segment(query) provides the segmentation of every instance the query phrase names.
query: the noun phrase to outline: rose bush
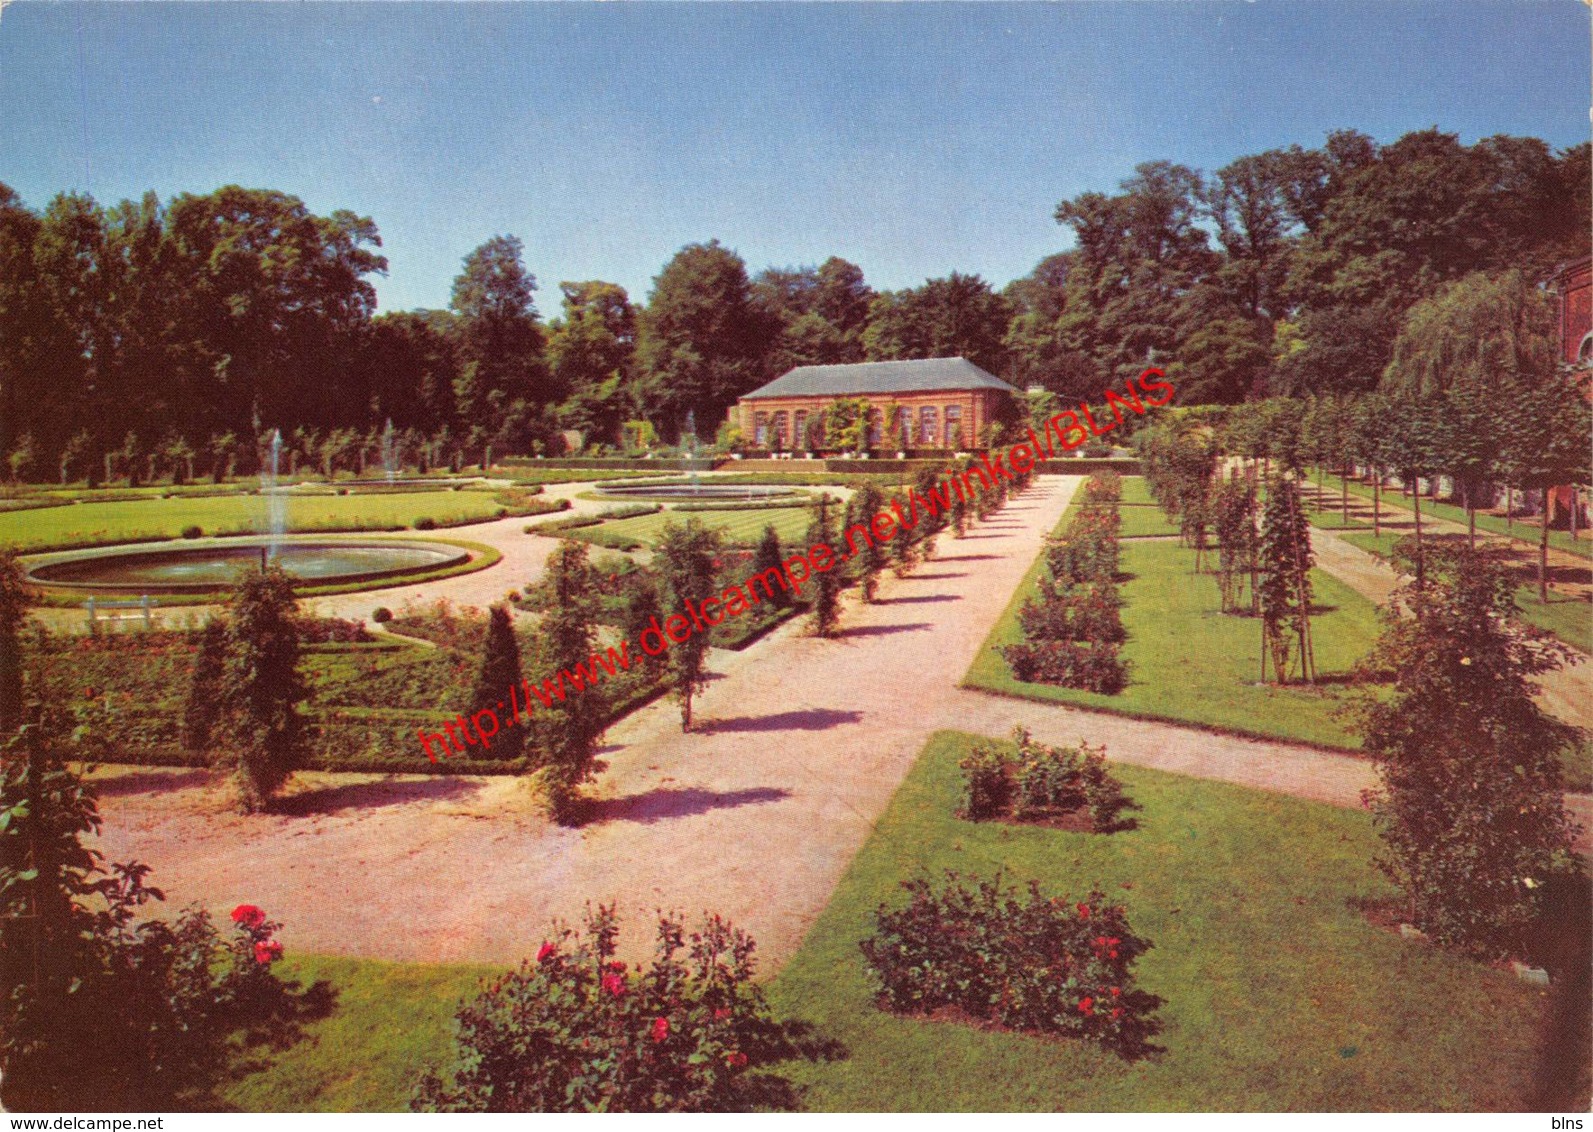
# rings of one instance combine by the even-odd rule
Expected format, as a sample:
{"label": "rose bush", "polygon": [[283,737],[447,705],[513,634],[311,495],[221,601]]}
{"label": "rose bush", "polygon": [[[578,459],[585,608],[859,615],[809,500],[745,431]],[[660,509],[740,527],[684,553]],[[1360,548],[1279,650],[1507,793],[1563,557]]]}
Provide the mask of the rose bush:
{"label": "rose bush", "polygon": [[1010,754],[995,745],[977,744],[959,764],[965,773],[965,805],[961,815],[975,821],[1007,816],[1029,821],[1061,817],[1085,807],[1095,832],[1110,832],[1121,827],[1122,811],[1139,808],[1125,794],[1119,781],[1107,769],[1105,747],[1092,747],[1082,742],[1075,748],[1054,747],[1035,742],[1027,730],[1019,725],[1011,735],[1017,751]]}
{"label": "rose bush", "polygon": [[633,972],[615,957],[618,926],[612,907],[600,907],[587,915],[584,933],[561,929],[518,969],[486,982],[480,994],[458,1011],[457,1059],[446,1078],[429,1069],[416,1086],[410,1106],[417,1111],[515,1112],[520,1111],[708,1112],[790,1107],[795,1099],[788,1081],[761,1070],[793,1053],[784,1028],[771,1021],[760,989],[752,982],[754,942],[716,915],[688,936],[679,920],[661,915],[655,956],[649,968]]}
{"label": "rose bush", "polygon": [[1153,1015],[1163,1000],[1133,987],[1132,963],[1152,945],[1131,931],[1123,907],[1109,904],[1099,890],[1077,903],[1061,897],[1044,897],[1032,881],[1023,900],[1017,888],[1003,890],[1000,875],[965,888],[956,872],[948,872],[945,886],[938,892],[923,878],[903,883],[911,899],[898,910],[881,905],[876,913],[876,934],[860,942],[885,1009],[904,1014],[932,1015],[947,1012],[1023,1031],[1097,1041],[1128,1057],[1150,1051],[1149,1039],[1161,1028]]}

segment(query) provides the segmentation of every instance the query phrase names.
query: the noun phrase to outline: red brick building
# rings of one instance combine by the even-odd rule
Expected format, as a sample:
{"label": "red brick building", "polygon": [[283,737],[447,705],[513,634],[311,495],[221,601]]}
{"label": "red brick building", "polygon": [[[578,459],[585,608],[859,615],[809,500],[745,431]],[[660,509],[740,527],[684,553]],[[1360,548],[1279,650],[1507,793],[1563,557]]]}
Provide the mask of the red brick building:
{"label": "red brick building", "polygon": [[1593,257],[1585,257],[1559,267],[1551,281],[1558,298],[1562,360],[1583,369],[1593,368]]}
{"label": "red brick building", "polygon": [[743,439],[754,447],[771,451],[816,451],[826,447],[823,434],[826,410],[838,399],[866,399],[870,406],[869,448],[915,449],[965,448],[975,446],[983,430],[1020,391],[961,357],[798,367],[739,399],[736,412]]}
{"label": "red brick building", "polygon": [[[1593,399],[1593,255],[1561,265],[1549,282],[1556,292],[1559,308],[1560,353],[1563,361],[1576,367],[1584,394]],[[1568,525],[1575,530],[1586,527],[1583,493],[1577,485],[1565,485],[1549,491],[1548,509],[1550,526]]]}

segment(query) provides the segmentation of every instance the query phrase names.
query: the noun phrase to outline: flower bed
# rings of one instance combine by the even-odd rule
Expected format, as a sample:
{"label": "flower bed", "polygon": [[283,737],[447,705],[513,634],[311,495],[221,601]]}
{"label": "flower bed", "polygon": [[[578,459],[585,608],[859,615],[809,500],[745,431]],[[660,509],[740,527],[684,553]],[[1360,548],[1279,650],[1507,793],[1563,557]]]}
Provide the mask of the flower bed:
{"label": "flower bed", "polygon": [[457,1015],[458,1057],[447,1078],[429,1069],[415,1090],[410,1107],[418,1111],[493,1112],[645,1111],[714,1112],[791,1107],[795,1096],[786,1080],[758,1070],[794,1053],[781,1028],[771,1020],[761,991],[752,981],[754,941],[715,915],[706,917],[700,929],[687,935],[681,923],[665,915],[659,919],[657,954],[650,967],[633,973],[615,957],[618,926],[611,906],[588,913],[585,934],[561,929],[518,969],[486,982],[475,1000],[462,1006]]}
{"label": "flower bed", "polygon": [[906,907],[893,910],[882,904],[876,912],[877,933],[859,944],[880,991],[879,1005],[895,1013],[982,1021],[1013,1030],[1096,1041],[1128,1057],[1149,1052],[1148,1039],[1160,1028],[1153,1016],[1162,999],[1133,987],[1132,963],[1152,945],[1130,930],[1123,907],[1109,904],[1098,890],[1076,904],[1063,897],[1044,897],[1032,881],[1023,901],[1017,888],[1003,890],[1000,877],[964,888],[957,873],[948,871],[946,885],[938,892],[922,877],[902,884],[911,896]]}
{"label": "flower bed", "polygon": [[1019,681],[1044,683],[1107,694],[1119,693],[1127,682],[1127,664],[1120,659],[1119,647],[1125,638],[1116,583],[1118,573],[1121,483],[1116,473],[1107,472],[1095,474],[1084,486],[1081,504],[1063,537],[1045,551],[1049,578],[1039,582],[1039,600],[1027,599],[1018,616],[1027,641],[1000,649]]}
{"label": "flower bed", "polygon": [[1129,827],[1120,817],[1125,810],[1138,808],[1123,792],[1120,782],[1107,770],[1105,748],[1081,743],[1075,748],[1052,747],[1034,742],[1025,727],[1014,728],[1015,755],[1007,755],[998,747],[979,744],[959,764],[965,773],[965,804],[960,816],[976,821],[1000,818],[1106,833]]}

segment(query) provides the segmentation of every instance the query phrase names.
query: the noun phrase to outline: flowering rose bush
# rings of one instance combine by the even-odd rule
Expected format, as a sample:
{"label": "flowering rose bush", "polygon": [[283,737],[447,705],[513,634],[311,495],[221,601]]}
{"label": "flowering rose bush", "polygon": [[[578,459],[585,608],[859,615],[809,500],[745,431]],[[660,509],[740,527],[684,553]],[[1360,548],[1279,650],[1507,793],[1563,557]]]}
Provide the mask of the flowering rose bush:
{"label": "flowering rose bush", "polygon": [[931,1014],[947,1011],[1017,1030],[1095,1040],[1129,1057],[1150,1051],[1149,1039],[1161,1028],[1153,1016],[1162,999],[1133,987],[1132,963],[1152,945],[1130,930],[1123,907],[1109,904],[1098,890],[1079,902],[1043,897],[1032,881],[1023,901],[1017,888],[1003,890],[1000,876],[967,889],[956,872],[948,872],[946,886],[937,893],[924,878],[904,883],[910,903],[894,911],[882,904],[876,914],[877,933],[859,944],[880,989],[880,1006],[904,1014]]}
{"label": "flowering rose bush", "polygon": [[678,919],[660,917],[655,957],[650,967],[634,972],[614,958],[618,926],[611,906],[588,913],[584,934],[562,928],[517,970],[488,981],[478,996],[458,1011],[458,1055],[447,1080],[429,1069],[417,1086],[410,1106],[418,1111],[724,1111],[790,1107],[795,1101],[788,1081],[758,1070],[793,1053],[785,1028],[771,1022],[761,991],[752,982],[754,941],[715,915],[706,917],[700,929],[687,935]]}

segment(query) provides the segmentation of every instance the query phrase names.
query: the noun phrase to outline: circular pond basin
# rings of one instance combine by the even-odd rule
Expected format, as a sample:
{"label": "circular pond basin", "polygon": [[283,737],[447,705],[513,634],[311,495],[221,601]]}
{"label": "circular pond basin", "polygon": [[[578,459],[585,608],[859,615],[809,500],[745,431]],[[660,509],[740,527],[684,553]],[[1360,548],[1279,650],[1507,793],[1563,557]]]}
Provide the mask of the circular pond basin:
{"label": "circular pond basin", "polygon": [[698,501],[766,499],[788,497],[798,494],[795,489],[785,487],[679,482],[662,483],[627,483],[599,484],[596,489],[599,494],[616,497],[640,497],[662,500]]}
{"label": "circular pond basin", "polygon": [[429,571],[469,560],[468,552],[452,545],[427,543],[316,541],[280,543],[273,549],[262,539],[206,547],[90,552],[74,555],[53,555],[28,569],[29,580],[51,586],[143,593],[203,593],[230,589],[242,573],[261,564],[262,551],[304,585],[319,585],[373,581]]}

